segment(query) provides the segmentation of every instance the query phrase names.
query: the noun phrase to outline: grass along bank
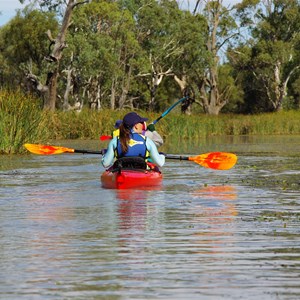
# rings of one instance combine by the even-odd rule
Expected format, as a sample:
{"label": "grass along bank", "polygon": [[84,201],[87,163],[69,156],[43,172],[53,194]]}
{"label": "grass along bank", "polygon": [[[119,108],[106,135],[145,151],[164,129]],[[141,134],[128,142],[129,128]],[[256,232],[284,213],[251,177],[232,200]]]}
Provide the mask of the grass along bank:
{"label": "grass along bank", "polygon": [[[190,115],[183,115],[175,111],[170,113],[162,119],[156,125],[157,130],[162,136],[177,140],[184,139],[200,139],[207,136],[216,135],[287,135],[291,134],[293,135],[300,134],[300,111],[286,111],[275,113],[255,115],[239,115],[221,114],[218,116],[209,116],[204,114]],[[114,127],[115,121],[122,118],[129,111],[120,111],[102,110],[98,112],[89,110],[85,110],[78,114],[71,112],[59,112],[52,115],[50,133],[52,139],[98,139],[100,135],[110,135]],[[149,118],[149,123],[159,117],[159,113],[136,111],[140,114]]]}
{"label": "grass along bank", "polygon": [[26,96],[22,93],[18,91],[10,92],[8,90],[0,89],[0,154],[15,154],[24,152],[23,144],[28,140],[39,141],[44,141],[48,140],[50,131],[48,129],[47,123],[49,119],[48,117],[40,108],[39,102],[34,97]]}
{"label": "grass along bank", "polygon": [[168,134],[178,138],[180,136],[185,139],[196,139],[214,135],[287,135],[291,134],[293,135],[300,134],[300,111],[281,111],[283,112],[254,115],[238,115],[222,114],[218,116],[199,115],[185,116],[180,115],[172,116],[166,125]]}
{"label": "grass along bank", "polygon": [[[216,135],[279,135],[300,134],[300,111],[286,111],[275,113],[255,115],[236,115],[222,114],[218,116],[209,116],[204,114],[187,116],[174,111],[170,113],[162,119],[156,125],[156,129],[162,136],[176,140],[187,139],[200,139],[207,136]],[[72,112],[58,112],[52,115],[49,121],[49,129],[51,139],[98,139],[100,135],[110,135],[114,127],[115,121],[122,118],[129,111],[116,111],[106,110],[96,111],[84,110],[79,114]],[[149,123],[160,116],[159,113],[136,111],[149,119]]]}
{"label": "grass along bank", "polygon": [[[23,145],[25,143],[47,143],[51,140],[80,139],[89,139],[96,140],[102,135],[110,135],[114,127],[115,121],[122,118],[128,111],[113,111],[106,109],[99,111],[93,111],[85,109],[79,114],[73,111],[65,112],[45,113],[41,109],[39,100],[33,98],[20,92],[9,92],[5,90],[0,90],[0,154],[6,154],[21,153],[25,152]],[[175,140],[197,140],[208,136],[237,135],[295,135],[300,134],[300,111],[284,111],[276,113],[272,113],[256,115],[243,115],[221,114],[218,116],[211,116],[203,114],[187,115],[181,115],[177,107],[155,125],[157,130],[164,138]],[[157,113],[142,111],[136,111],[143,116],[148,117],[150,122],[158,118],[161,113]]]}

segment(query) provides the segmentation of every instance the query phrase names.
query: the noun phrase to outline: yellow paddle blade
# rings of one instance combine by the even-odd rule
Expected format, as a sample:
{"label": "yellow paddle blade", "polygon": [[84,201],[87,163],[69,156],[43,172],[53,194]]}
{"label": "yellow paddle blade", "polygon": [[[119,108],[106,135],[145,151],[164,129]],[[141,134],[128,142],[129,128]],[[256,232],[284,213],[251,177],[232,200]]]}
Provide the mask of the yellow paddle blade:
{"label": "yellow paddle blade", "polygon": [[55,146],[36,144],[24,144],[24,147],[29,151],[32,153],[36,154],[45,155],[59,154],[67,152],[70,153],[74,153],[75,149],[68,148],[64,147]]}
{"label": "yellow paddle blade", "polygon": [[187,158],[189,160],[199,164],[204,167],[209,168],[220,170],[227,170],[231,168],[235,165],[237,161],[237,157],[236,155],[232,153],[222,152],[213,152],[209,153],[203,154],[196,156]]}

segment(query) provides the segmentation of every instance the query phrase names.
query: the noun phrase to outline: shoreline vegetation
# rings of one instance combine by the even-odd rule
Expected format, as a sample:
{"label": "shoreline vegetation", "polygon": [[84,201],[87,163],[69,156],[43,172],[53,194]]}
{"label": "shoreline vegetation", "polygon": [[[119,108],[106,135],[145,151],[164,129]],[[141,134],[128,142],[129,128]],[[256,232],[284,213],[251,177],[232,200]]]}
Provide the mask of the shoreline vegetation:
{"label": "shoreline vegetation", "polygon": [[[46,144],[51,140],[83,139],[98,140],[101,135],[110,135],[114,128],[115,121],[122,118],[129,110],[123,110],[113,111],[108,109],[104,109],[99,111],[92,111],[88,109],[84,109],[79,113],[72,111],[64,112],[60,111],[52,112],[46,112],[42,110],[40,102],[36,99],[17,91],[12,93],[6,90],[0,90],[0,154],[18,154],[27,152],[22,145],[25,143],[41,143]],[[283,111],[275,113],[266,113],[255,115],[247,115],[221,114],[217,116],[213,116],[202,114],[182,115],[179,108],[176,108],[156,124],[157,131],[165,138],[176,140],[198,140],[207,136],[242,135],[300,135],[300,110]],[[148,123],[158,118],[161,113],[135,110],[141,115],[149,118]]]}

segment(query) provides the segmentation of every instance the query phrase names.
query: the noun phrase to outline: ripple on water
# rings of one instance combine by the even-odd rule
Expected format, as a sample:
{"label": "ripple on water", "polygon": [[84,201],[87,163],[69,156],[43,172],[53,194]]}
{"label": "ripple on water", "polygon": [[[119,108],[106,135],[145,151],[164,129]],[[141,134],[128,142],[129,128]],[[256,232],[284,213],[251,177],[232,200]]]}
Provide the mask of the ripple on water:
{"label": "ripple on water", "polygon": [[0,276],[0,294],[3,299],[101,299],[298,299],[300,295],[299,281],[300,271],[299,227],[300,223],[300,201],[298,184],[299,164],[295,157],[276,155],[270,156],[263,152],[257,155],[252,150],[251,155],[240,153],[237,165],[229,171],[210,170],[190,162],[169,161],[163,169],[164,179],[162,187],[158,190],[134,190],[118,191],[101,189],[98,174],[103,170],[99,165],[99,158],[91,156],[64,155],[52,157],[29,157],[17,159],[16,166],[12,167],[12,161],[0,173],[1,268],[5,271],[5,276]]}

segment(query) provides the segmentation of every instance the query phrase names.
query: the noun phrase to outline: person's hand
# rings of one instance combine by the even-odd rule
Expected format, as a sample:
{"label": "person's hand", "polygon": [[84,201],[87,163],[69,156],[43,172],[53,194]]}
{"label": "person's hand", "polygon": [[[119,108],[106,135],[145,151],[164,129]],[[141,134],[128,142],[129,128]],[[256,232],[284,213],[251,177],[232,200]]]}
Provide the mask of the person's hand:
{"label": "person's hand", "polygon": [[152,124],[150,124],[147,126],[147,130],[151,131],[151,132],[155,131],[155,127],[154,124],[150,123]]}
{"label": "person's hand", "polygon": [[101,154],[104,155],[106,154],[107,150],[108,149],[101,149]]}

